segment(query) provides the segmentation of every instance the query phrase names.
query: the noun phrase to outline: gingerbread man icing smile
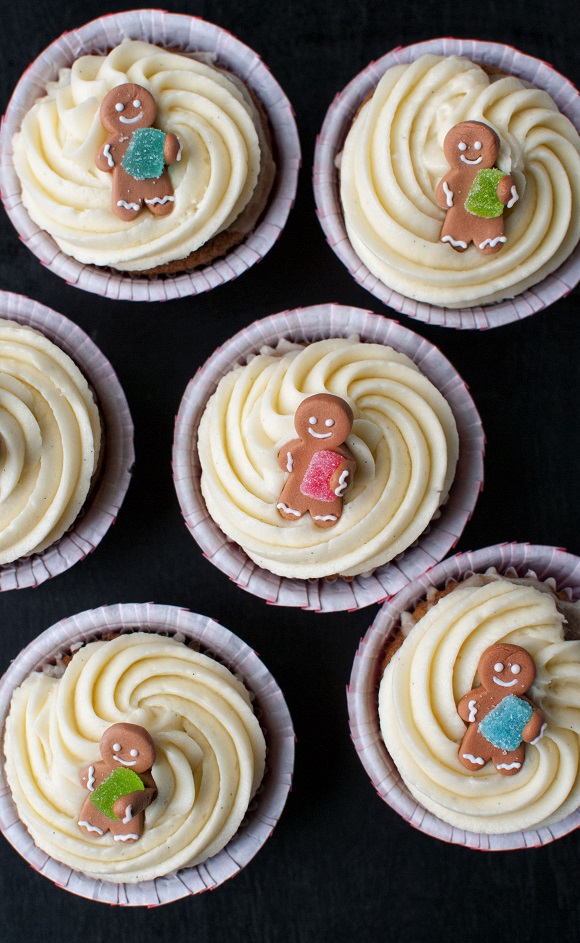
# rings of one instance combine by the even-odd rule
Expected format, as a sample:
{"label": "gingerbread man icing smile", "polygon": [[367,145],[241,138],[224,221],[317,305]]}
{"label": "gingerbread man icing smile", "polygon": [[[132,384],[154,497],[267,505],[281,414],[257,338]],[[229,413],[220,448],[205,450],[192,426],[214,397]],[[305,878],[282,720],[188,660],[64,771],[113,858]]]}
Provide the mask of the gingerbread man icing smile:
{"label": "gingerbread man icing smile", "polygon": [[504,208],[511,208],[519,198],[514,179],[495,167],[500,145],[498,136],[491,128],[479,121],[465,121],[454,126],[446,135],[443,147],[445,156],[452,168],[438,184],[435,196],[438,205],[448,210],[439,239],[457,251],[464,251],[472,241],[482,254],[494,254],[501,250],[507,239],[504,233]]}
{"label": "gingerbread man icing smile", "polygon": [[164,216],[172,212],[174,201],[173,188],[165,167],[181,158],[181,145],[176,135],[152,127],[158,111],[153,96],[144,88],[135,84],[123,84],[112,89],[103,100],[100,111],[101,123],[112,134],[96,154],[95,163],[99,170],[112,174],[113,180],[112,195],[112,211],[122,220],[131,221],[139,215],[144,204],[155,216]]}

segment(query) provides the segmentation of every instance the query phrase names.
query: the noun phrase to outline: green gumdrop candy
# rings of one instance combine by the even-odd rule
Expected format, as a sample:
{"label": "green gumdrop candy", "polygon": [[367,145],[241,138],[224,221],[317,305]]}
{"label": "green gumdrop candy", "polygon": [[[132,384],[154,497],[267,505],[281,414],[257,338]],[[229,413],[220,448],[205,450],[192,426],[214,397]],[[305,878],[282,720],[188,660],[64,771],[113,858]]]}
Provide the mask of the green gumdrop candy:
{"label": "green gumdrop candy", "polygon": [[465,203],[465,209],[474,215],[485,218],[495,218],[502,215],[504,207],[497,197],[497,187],[499,182],[505,175],[502,171],[496,168],[487,168],[479,171],[473,183]]}
{"label": "green gumdrop candy", "polygon": [[94,791],[90,797],[91,803],[109,819],[118,820],[113,810],[114,803],[119,798],[133,792],[144,790],[144,784],[138,775],[129,769],[119,767],[113,770],[109,776]]}
{"label": "green gumdrop candy", "polygon": [[155,179],[159,178],[164,168],[164,154],[165,132],[152,128],[141,128],[134,131],[131,140],[122,160],[122,165],[126,172],[136,180]]}

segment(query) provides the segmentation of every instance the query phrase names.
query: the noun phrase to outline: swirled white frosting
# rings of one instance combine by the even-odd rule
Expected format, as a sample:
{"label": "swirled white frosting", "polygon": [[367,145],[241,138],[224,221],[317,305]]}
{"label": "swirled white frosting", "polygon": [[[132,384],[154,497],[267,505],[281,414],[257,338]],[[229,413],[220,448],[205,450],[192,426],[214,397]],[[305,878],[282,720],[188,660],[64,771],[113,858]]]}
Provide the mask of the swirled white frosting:
{"label": "swirled white frosting", "polygon": [[101,438],[100,416],[87,382],[69,356],[39,332],[10,320],[0,319],[0,565],[45,549],[60,538],[76,519],[86,499],[98,461]]}
{"label": "swirled white frosting", "polygon": [[[207,405],[200,424],[198,446],[202,470],[201,487],[209,513],[222,530],[262,567],[286,577],[307,578],[365,573],[395,557],[418,538],[446,498],[453,479],[458,453],[458,438],[454,417],[445,398],[407,356],[383,345],[360,343],[357,338],[335,338],[301,346],[282,342],[275,351],[265,351],[224,377]],[[323,391],[346,399],[353,411],[354,425],[346,443],[357,461],[352,487],[346,492],[342,516],[330,529],[317,528],[308,515],[297,521],[281,521],[276,506],[287,475],[278,467],[277,454],[282,445],[295,437],[294,416],[299,403],[308,396]]]}
{"label": "swirled white frosting", "polygon": [[[385,669],[379,692],[380,726],[385,743],[409,790],[421,805],[451,825],[477,833],[497,834],[544,827],[561,820],[580,806],[580,640],[564,640],[563,617],[552,594],[503,579],[495,579],[480,585],[462,585],[438,601],[415,625]],[[479,659],[486,648],[500,641],[518,645],[530,651],[538,674],[528,696],[546,714],[547,728],[536,745],[526,744],[523,768],[514,776],[502,777],[490,763],[473,773],[465,769],[458,760],[458,748],[467,727],[456,712],[460,698],[474,687]]]}
{"label": "swirled white frosting", "polygon": [[[226,667],[174,639],[136,631],[108,641],[92,642],[76,652],[60,680],[35,672],[14,692],[5,731],[6,776],[20,817],[40,849],[75,870],[115,883],[146,881],[202,861],[220,851],[237,831],[264,773],[265,741],[245,687]],[[76,824],[86,792],[79,783],[80,771],[92,761],[100,761],[99,742],[106,727],[124,720],[147,728],[154,741],[157,758],[152,770],[159,795],[146,811],[144,832],[138,842],[121,846],[108,835],[89,839]]]}
{"label": "swirled white frosting", "polygon": [[[361,108],[346,139],[340,163],[340,190],[347,233],[356,253],[374,275],[391,288],[415,300],[451,307],[491,303],[515,296],[553,272],[569,256],[580,238],[580,137],[569,120],[561,115],[549,95],[513,77],[489,77],[478,65],[462,58],[427,54],[411,63],[388,68],[371,98]],[[465,120],[479,120],[496,130],[501,142],[498,167],[515,178],[520,199],[505,215],[506,244],[499,253],[485,257],[473,245],[460,254],[438,240],[445,214],[435,201],[436,185],[450,169],[443,153],[443,141],[450,128]]]}
{"label": "swirled white frosting", "polygon": [[[38,99],[25,117],[20,131],[13,138],[14,165],[22,186],[22,200],[33,221],[53,237],[62,251],[83,263],[109,265],[124,271],[146,270],[186,256],[235,223],[235,229],[245,234],[255,223],[255,200],[271,185],[272,163],[262,124],[251,96],[239,80],[203,61],[142,42],[127,40],[106,55],[81,56],[69,69],[62,69],[58,81],[47,84],[46,95]],[[181,158],[168,168],[175,194],[174,210],[165,217],[154,216],[144,209],[134,222],[123,222],[111,210],[111,175],[95,168],[95,154],[108,138],[99,116],[100,103],[111,89],[123,83],[135,83],[151,91],[159,108],[154,126],[177,135],[182,145]]]}

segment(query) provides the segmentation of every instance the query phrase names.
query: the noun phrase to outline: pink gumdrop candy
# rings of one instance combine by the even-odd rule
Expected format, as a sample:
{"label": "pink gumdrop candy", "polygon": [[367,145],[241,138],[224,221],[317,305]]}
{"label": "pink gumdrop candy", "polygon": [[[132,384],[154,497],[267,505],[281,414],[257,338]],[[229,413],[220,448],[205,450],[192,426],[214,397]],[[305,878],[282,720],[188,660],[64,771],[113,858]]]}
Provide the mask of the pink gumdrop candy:
{"label": "pink gumdrop candy", "polygon": [[336,500],[336,496],[329,486],[330,480],[334,472],[343,463],[343,458],[335,452],[324,450],[320,450],[313,455],[300,486],[300,492],[305,496],[321,501],[330,502]]}

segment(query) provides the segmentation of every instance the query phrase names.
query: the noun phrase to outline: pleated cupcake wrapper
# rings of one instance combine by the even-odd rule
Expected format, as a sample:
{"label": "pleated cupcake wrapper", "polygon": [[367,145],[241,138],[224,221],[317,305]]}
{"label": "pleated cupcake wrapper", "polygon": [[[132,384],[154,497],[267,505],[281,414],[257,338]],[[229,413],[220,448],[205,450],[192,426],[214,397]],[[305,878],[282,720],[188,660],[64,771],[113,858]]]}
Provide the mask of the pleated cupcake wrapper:
{"label": "pleated cupcake wrapper", "polygon": [[[6,211],[24,243],[52,271],[76,287],[116,300],[161,301],[199,294],[235,278],[263,257],[279,237],[294,201],[300,164],[300,145],[292,107],[281,88],[257,54],[222,28],[195,17],[145,9],[104,16],[62,36],[48,47],[29,67],[20,80],[9,103],[0,132],[0,190]],[[254,92],[266,111],[273,138],[277,168],[276,176],[266,209],[253,231],[223,258],[189,272],[153,278],[136,274],[123,275],[106,268],[82,264],[61,251],[54,240],[31,220],[21,200],[21,186],[13,166],[12,138],[36,99],[44,94],[47,82],[56,80],[60,69],[69,67],[82,55],[92,53],[105,54],[125,38],[140,39],[165,47],[178,47],[184,51],[215,52],[218,65],[234,73]]]}
{"label": "pleated cupcake wrapper", "polygon": [[155,906],[215,888],[240,871],[254,856],[272,832],[283,810],[291,785],[294,762],[294,733],[291,718],[282,693],[275,680],[253,650],[230,631],[211,619],[176,607],[151,604],[122,604],[81,612],[54,625],[31,642],[14,661],[0,681],[0,727],[2,737],[13,691],[34,671],[69,650],[78,641],[90,641],[109,632],[140,630],[172,636],[178,633],[198,643],[203,651],[225,665],[241,679],[254,698],[253,704],[265,735],[267,748],[265,776],[242,825],[222,851],[201,864],[141,884],[117,884],[89,877],[54,860],[38,848],[20,820],[6,779],[4,752],[0,753],[0,828],[13,847],[38,871],[66,890],[86,898],[110,904],[130,906]]}
{"label": "pleated cupcake wrapper", "polygon": [[127,401],[118,379],[110,363],[85,333],[75,324],[57,312],[24,296],[0,291],[0,317],[10,319],[38,330],[69,355],[79,368],[94,392],[104,428],[104,462],[93,490],[79,516],[72,526],[60,539],[40,553],[0,566],[0,591],[35,586],[63,572],[81,560],[97,546],[115,520],[129,485],[134,458],[133,425]]}
{"label": "pleated cupcake wrapper", "polygon": [[[326,612],[357,609],[384,600],[439,561],[456,543],[473,511],[483,480],[484,436],[479,415],[463,380],[439,350],[427,341],[399,324],[365,310],[333,304],[322,304],[276,314],[254,323],[237,334],[216,351],[190,382],[182,400],[176,422],[173,452],[173,471],[176,490],[186,524],[208,559],[242,588],[273,604]],[[349,337],[356,333],[363,341],[390,346],[408,355],[446,398],[455,416],[460,438],[459,459],[454,482],[447,501],[429,527],[410,548],[390,562],[374,570],[371,575],[356,576],[352,581],[321,579],[305,580],[280,577],[256,565],[238,545],[229,540],[209,515],[201,491],[200,480],[201,472],[197,449],[198,426],[206,404],[222,377],[265,346],[275,346],[281,338],[310,343],[324,338]]]}
{"label": "pleated cupcake wrapper", "polygon": [[460,581],[470,572],[481,573],[493,566],[501,574],[512,568],[521,578],[531,572],[541,581],[554,578],[558,590],[568,590],[574,600],[580,598],[580,558],[558,548],[516,543],[507,543],[457,555],[444,561],[406,587],[393,599],[384,604],[372,625],[361,642],[354,661],[347,696],[351,736],[359,756],[379,796],[408,822],[423,832],[444,841],[476,849],[497,851],[535,847],[547,844],[580,826],[580,809],[556,824],[545,827],[498,835],[489,835],[466,831],[447,824],[421,806],[406,787],[384,744],[380,731],[378,711],[378,687],[381,675],[380,665],[384,657],[386,644],[397,632],[402,612],[411,612],[432,587],[443,588],[449,579]]}
{"label": "pleated cupcake wrapper", "polygon": [[580,281],[580,245],[554,273],[514,298],[493,304],[452,309],[413,300],[389,288],[374,276],[355,253],[347,236],[340,200],[336,160],[342,149],[353,119],[361,104],[374,90],[387,69],[400,64],[411,62],[428,53],[448,56],[457,55],[518,77],[547,92],[580,132],[580,96],[574,86],[548,64],[502,44],[445,37],[395,49],[363,70],[335,98],[327,112],[315,149],[313,183],[318,216],[329,244],[358,283],[390,307],[410,317],[436,325],[465,329],[487,329],[525,318],[545,308],[567,294]]}

